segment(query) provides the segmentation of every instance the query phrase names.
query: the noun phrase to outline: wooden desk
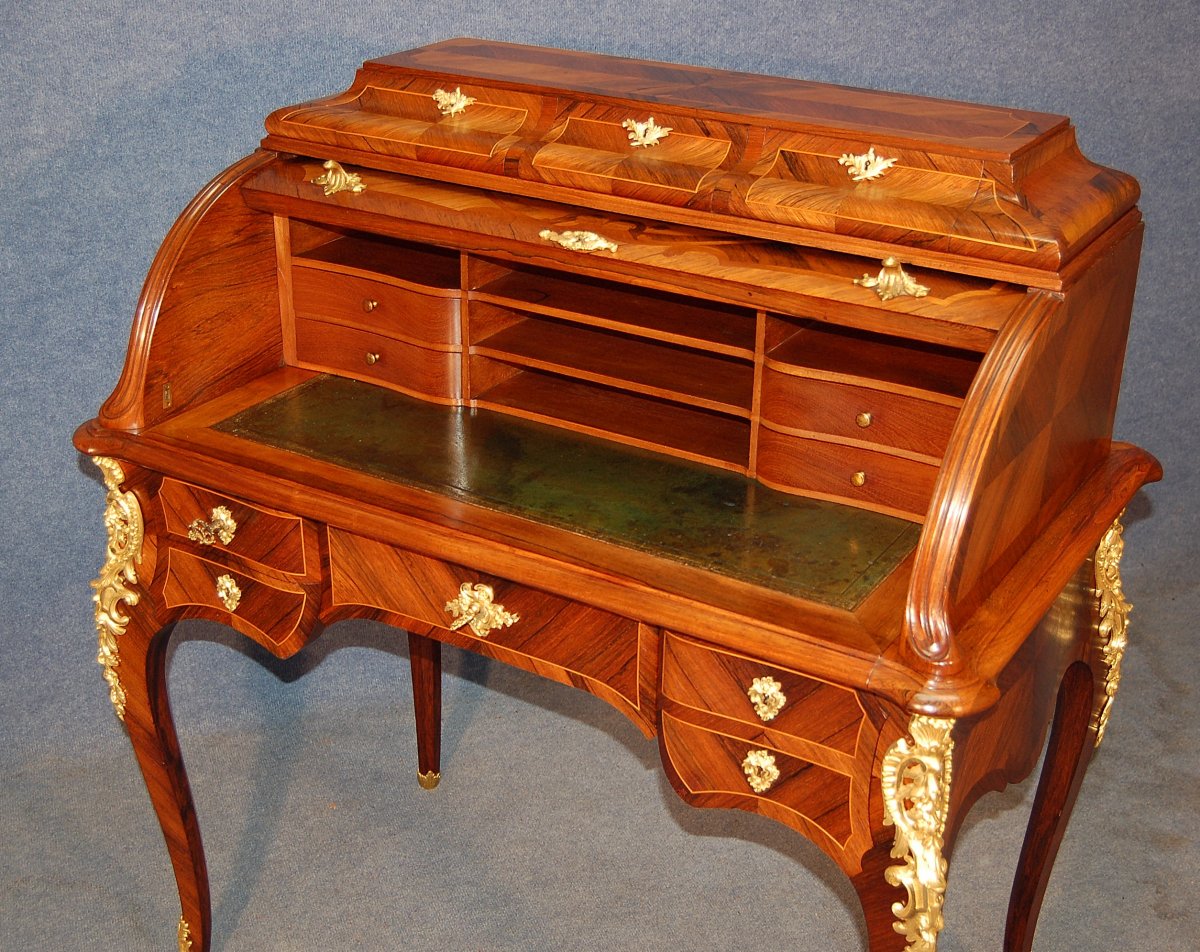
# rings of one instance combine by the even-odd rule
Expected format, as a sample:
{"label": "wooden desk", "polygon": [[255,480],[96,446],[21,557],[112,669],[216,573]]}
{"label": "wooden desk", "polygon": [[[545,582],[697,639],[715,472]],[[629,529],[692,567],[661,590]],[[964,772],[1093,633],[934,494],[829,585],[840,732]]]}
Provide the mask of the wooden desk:
{"label": "wooden desk", "polygon": [[208,950],[211,912],[201,839],[167,701],[163,659],[172,623],[186,617],[218,619],[284,658],[338,619],[368,616],[409,631],[421,784],[439,782],[440,644],[449,642],[597,694],[657,739],[670,782],[688,803],[758,811],[810,838],[850,877],[863,903],[872,951],[936,948],[953,837],[976,798],[1029,775],[1054,715],[1050,749],[1014,886],[1006,949],[1029,949],[1043,890],[1081,778],[1109,715],[1127,632],[1118,513],[1159,467],[1145,451],[1110,440],[1142,234],[1134,181],[1083,159],[1064,117],[461,39],[366,63],[346,93],[272,114],[263,147],[207,185],[172,228],[147,280],[120,383],[75,441],[104,471],[109,553],[95,588],[101,664],[166,836],[182,900],[179,949]]}

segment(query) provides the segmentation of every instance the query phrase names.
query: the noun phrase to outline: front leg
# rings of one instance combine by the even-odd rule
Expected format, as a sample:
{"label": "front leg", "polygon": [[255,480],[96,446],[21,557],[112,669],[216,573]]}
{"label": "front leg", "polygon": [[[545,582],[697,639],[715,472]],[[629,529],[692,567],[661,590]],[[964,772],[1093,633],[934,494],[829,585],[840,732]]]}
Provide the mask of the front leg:
{"label": "front leg", "polygon": [[198,824],[170,710],[166,687],[166,651],[172,626],[162,624],[140,574],[150,573],[144,548],[153,549],[153,543],[145,540],[141,506],[134,492],[120,490],[126,479],[121,463],[97,456],[108,490],[105,521],[108,537],[105,564],[93,585],[99,655],[115,712],[125,724],[168,847],[178,887],[182,909],[177,935],[179,952],[208,952],[211,917],[208,877]]}

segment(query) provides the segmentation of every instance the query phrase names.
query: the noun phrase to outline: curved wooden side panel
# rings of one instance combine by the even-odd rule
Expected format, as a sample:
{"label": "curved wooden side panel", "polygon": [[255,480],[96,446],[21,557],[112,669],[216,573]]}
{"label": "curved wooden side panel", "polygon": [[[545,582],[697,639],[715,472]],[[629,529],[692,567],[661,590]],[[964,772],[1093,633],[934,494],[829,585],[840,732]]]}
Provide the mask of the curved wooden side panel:
{"label": "curved wooden side panel", "polygon": [[[907,646],[921,661],[941,667],[946,674],[961,667],[963,656],[953,637],[1110,452],[1112,426],[1123,361],[1142,231],[1140,220],[1127,223],[1063,297],[1033,291],[1001,331],[972,385],[948,448],[914,564],[905,621]],[[1041,596],[1047,607],[1067,580],[1046,580]]]}
{"label": "curved wooden side panel", "polygon": [[275,156],[261,151],[241,160],[213,179],[190,203],[168,233],[147,276],[137,308],[122,377],[99,413],[100,422],[108,428],[134,430],[150,426],[199,399],[208,399],[244,383],[282,364],[282,349],[273,217],[247,208],[237,185]]}

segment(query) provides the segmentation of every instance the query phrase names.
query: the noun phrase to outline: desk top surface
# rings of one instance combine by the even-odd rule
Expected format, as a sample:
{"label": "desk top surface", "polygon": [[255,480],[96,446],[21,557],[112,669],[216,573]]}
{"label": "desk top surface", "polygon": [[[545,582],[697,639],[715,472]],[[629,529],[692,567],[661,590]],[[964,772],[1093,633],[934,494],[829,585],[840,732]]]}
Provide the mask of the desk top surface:
{"label": "desk top surface", "polygon": [[374,385],[322,375],[218,423],[215,428],[228,434],[608,541],[841,609],[852,610],[911,553],[920,527],[907,521],[838,504],[777,492],[735,474],[487,411],[438,407]]}

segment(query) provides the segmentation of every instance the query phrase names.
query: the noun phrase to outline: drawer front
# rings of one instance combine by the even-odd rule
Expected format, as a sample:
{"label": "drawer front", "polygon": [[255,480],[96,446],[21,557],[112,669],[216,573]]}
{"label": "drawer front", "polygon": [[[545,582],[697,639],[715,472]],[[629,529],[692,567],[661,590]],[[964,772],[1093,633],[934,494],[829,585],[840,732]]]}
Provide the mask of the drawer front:
{"label": "drawer front", "polygon": [[[481,572],[329,528],[330,596],[332,607],[361,606],[400,616],[398,623],[426,635],[453,643],[564,683],[579,685],[611,702],[647,730],[654,717],[654,679],[641,677],[643,670],[652,673],[658,651],[654,633],[636,621]],[[479,593],[476,586],[485,586],[494,613],[484,609],[473,613]]]}
{"label": "drawer front", "polygon": [[546,135],[544,143],[537,147],[528,174],[547,182],[600,192],[644,198],[672,205],[686,204],[717,180],[729,160],[743,151],[746,132],[742,127],[714,122],[700,122],[690,117],[670,115],[648,105],[615,108],[590,102],[576,102],[566,109],[561,122]]}
{"label": "drawer front", "polygon": [[778,426],[872,443],[941,459],[958,414],[958,407],[906,395],[786,373],[768,367],[764,370],[761,409],[763,419]]}
{"label": "drawer front", "polygon": [[771,748],[696,726],[664,713],[661,720],[661,751],[685,798],[699,805],[740,808],[771,815],[803,832],[837,856],[853,834],[850,777]]}
{"label": "drawer front", "polygon": [[759,431],[757,462],[757,477],[765,483],[787,491],[812,494],[882,511],[920,518],[926,514],[938,472],[938,466],[892,456],[874,450],[783,434],[764,426]]}
{"label": "drawer front", "polygon": [[286,656],[301,648],[304,639],[301,628],[310,607],[310,601],[304,589],[281,580],[264,578],[252,573],[239,571],[180,549],[168,548],[162,600],[168,609],[195,609],[190,614],[217,620],[229,625],[280,655]]}
{"label": "drawer front", "polygon": [[410,394],[445,401],[457,400],[461,395],[461,358],[458,353],[432,350],[360,329],[310,320],[296,319],[296,346],[298,363],[307,368],[332,372],[386,385]]}
{"label": "drawer front", "polygon": [[864,714],[853,691],[810,678],[796,672],[766,664],[733,652],[712,648],[673,633],[663,633],[662,692],[665,698],[698,711],[714,713],[751,728],[750,736],[760,736],[767,727],[770,734],[785,734],[853,758]]}
{"label": "drawer front", "polygon": [[298,266],[293,268],[293,301],[297,317],[353,326],[381,335],[438,348],[456,347],[460,344],[459,293],[456,289],[447,297],[359,277],[310,267]]}
{"label": "drawer front", "polygon": [[163,482],[158,495],[167,532],[172,536],[234,555],[249,563],[297,576],[307,575],[309,566],[306,555],[304,525],[300,517],[267,509],[167,477]]}

